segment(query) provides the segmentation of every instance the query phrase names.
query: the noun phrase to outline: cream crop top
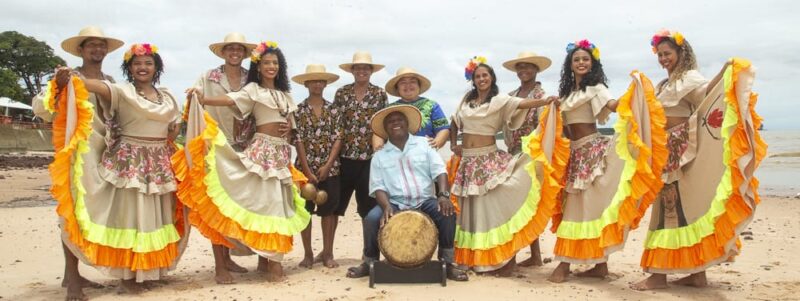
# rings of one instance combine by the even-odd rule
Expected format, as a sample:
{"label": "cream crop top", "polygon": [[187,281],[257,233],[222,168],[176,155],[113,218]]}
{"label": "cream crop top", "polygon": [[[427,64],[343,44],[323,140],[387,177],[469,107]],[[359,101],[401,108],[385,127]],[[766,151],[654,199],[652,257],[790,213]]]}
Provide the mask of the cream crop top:
{"label": "cream crop top", "polygon": [[517,110],[522,98],[500,94],[493,97],[490,102],[471,108],[465,96],[457,108],[456,112],[451,118],[463,133],[480,135],[493,136],[505,126],[512,130],[518,129],[523,123],[528,110]]}
{"label": "cream crop top", "polygon": [[[290,94],[279,90],[263,88],[255,82],[251,82],[238,91],[225,94],[232,99],[244,118],[252,114],[255,118],[256,125],[279,122],[287,122],[287,119],[292,120],[292,128],[296,127],[293,117],[293,112],[297,111],[297,107]],[[285,114],[282,117],[281,113]]]}
{"label": "cream crop top", "polygon": [[667,117],[689,117],[697,106],[702,102],[705,97],[708,83],[702,75],[696,70],[689,70],[679,79],[672,83],[668,83],[668,79],[663,80],[658,86],[657,97],[661,104]]}
{"label": "cream crop top", "polygon": [[123,83],[113,84],[107,81],[102,81],[109,87],[111,94],[111,99],[110,103],[101,102],[103,110],[104,117],[108,119],[112,118],[116,118],[121,128],[121,135],[137,137],[158,138],[166,138],[168,134],[168,128],[170,123],[177,121],[180,115],[179,108],[174,96],[165,88],[159,88],[157,89],[161,96],[161,102],[157,103],[146,99],[137,93],[135,87],[132,83]]}
{"label": "cream crop top", "polygon": [[604,124],[607,122],[612,111],[606,107],[607,103],[613,99],[605,84],[599,84],[586,87],[585,91],[578,90],[571,93],[565,98],[560,99],[560,110],[564,112],[565,124],[586,123],[596,123]]}

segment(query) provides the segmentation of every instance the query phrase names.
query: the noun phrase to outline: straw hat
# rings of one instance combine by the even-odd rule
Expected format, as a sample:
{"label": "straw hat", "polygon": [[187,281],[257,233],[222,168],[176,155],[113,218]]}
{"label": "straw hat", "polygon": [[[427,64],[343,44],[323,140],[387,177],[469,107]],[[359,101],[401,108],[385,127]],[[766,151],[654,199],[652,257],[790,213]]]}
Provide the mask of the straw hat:
{"label": "straw hat", "polygon": [[74,36],[62,41],[61,46],[63,50],[77,57],[82,57],[78,49],[82,42],[89,38],[97,38],[104,39],[107,43],[108,54],[109,53],[123,46],[124,42],[118,39],[107,37],[99,27],[93,26],[88,26],[80,30],[77,36]]}
{"label": "straw hat", "polygon": [[540,56],[534,52],[525,51],[520,53],[519,53],[517,58],[508,61],[503,63],[503,66],[507,69],[513,72],[516,72],[516,63],[530,63],[535,65],[539,68],[539,72],[541,72],[548,68],[551,64],[551,61],[548,57]]}
{"label": "straw hat", "polygon": [[393,105],[376,112],[373,116],[370,123],[373,133],[384,139],[387,139],[388,135],[385,130],[384,123],[385,118],[390,114],[398,111],[404,114],[408,120],[408,129],[411,134],[415,133],[419,130],[421,126],[422,114],[417,108],[411,105]]}
{"label": "straw hat", "polygon": [[339,76],[335,74],[326,72],[325,66],[321,64],[310,64],[306,66],[305,73],[297,75],[292,77],[292,81],[302,85],[307,81],[318,80],[325,80],[329,84],[339,79]]}
{"label": "straw hat", "polygon": [[420,83],[420,90],[419,94],[422,94],[426,91],[431,87],[431,82],[425,77],[414,70],[410,68],[406,67],[401,67],[396,73],[394,77],[389,80],[385,86],[385,89],[388,94],[398,97],[401,97],[398,92],[396,85],[399,80],[404,77],[413,77],[418,79]]}
{"label": "straw hat", "polygon": [[227,34],[224,38],[223,42],[215,43],[209,45],[209,49],[216,55],[221,58],[225,59],[222,53],[222,51],[226,45],[233,44],[240,44],[244,46],[246,50],[245,57],[249,57],[251,51],[256,48],[256,44],[246,42],[245,36],[242,33],[232,32]]}
{"label": "straw hat", "polygon": [[360,64],[367,64],[373,66],[373,72],[376,72],[384,68],[384,65],[378,64],[374,64],[372,61],[372,55],[368,52],[359,51],[354,54],[352,59],[352,63],[348,63],[339,65],[341,69],[349,73],[352,73],[352,69],[353,65]]}

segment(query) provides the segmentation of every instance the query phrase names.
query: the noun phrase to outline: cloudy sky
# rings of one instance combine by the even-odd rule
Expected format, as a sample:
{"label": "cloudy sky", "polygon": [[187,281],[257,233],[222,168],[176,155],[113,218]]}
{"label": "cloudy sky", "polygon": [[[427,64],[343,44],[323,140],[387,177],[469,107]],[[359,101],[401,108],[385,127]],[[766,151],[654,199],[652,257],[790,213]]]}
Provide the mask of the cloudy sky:
{"label": "cloudy sky", "polygon": [[[307,63],[320,63],[343,77],[324,92],[330,101],[337,87],[352,82],[352,77],[336,67],[349,61],[356,50],[371,51],[375,61],[388,67],[373,76],[372,82],[382,87],[401,65],[415,68],[431,80],[434,86],[424,95],[439,102],[449,116],[469,85],[463,78],[463,67],[470,57],[483,54],[496,69],[501,91],[510,91],[518,85],[515,74],[502,68],[501,63],[514,57],[522,50],[534,51],[553,59],[553,66],[538,75],[548,94],[555,94],[567,42],[587,38],[599,46],[612,93],[620,96],[629,84],[628,73],[636,68],[656,81],[666,76],[650,49],[649,39],[660,27],[681,31],[696,51],[701,73],[711,79],[729,56],[749,58],[758,67],[755,89],[760,95],[757,111],[765,118],[767,129],[799,129],[800,102],[792,89],[800,77],[800,17],[800,1],[743,1],[739,0],[605,1],[438,1],[424,0],[378,1],[257,1],[253,0],[199,1],[60,1],[28,0],[4,2],[0,17],[0,31],[13,30],[45,41],[73,67],[81,61],[60,49],[60,42],[88,25],[99,25],[108,34],[130,43],[149,42],[158,45],[167,67],[161,84],[179,93],[191,85],[203,71],[223,63],[208,50],[208,45],[221,40],[230,31],[242,32],[251,41],[276,40],[287,56],[290,77],[303,72]],[[107,57],[104,70],[119,79],[123,78],[118,68],[124,51],[115,51]],[[304,87],[293,84],[292,91],[298,103],[308,95]]]}

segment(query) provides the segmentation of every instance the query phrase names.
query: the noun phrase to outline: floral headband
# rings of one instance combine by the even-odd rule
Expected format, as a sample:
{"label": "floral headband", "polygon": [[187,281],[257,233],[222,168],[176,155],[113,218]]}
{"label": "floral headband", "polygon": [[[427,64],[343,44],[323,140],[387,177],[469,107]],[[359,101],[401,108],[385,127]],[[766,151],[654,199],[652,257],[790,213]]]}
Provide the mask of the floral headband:
{"label": "floral headband", "polygon": [[664,38],[673,39],[676,44],[680,47],[682,47],[684,43],[684,38],[681,33],[676,31],[672,32],[666,29],[662,29],[656,33],[652,38],[650,43],[654,54],[658,52],[656,48]]}
{"label": "floral headband", "polygon": [[141,44],[133,44],[130,49],[126,51],[123,58],[125,63],[127,63],[135,56],[153,55],[158,53],[158,47],[152,44],[146,43]]}
{"label": "floral headband", "polygon": [[269,51],[273,51],[277,49],[278,49],[278,44],[276,42],[272,41],[261,41],[257,46],[251,53],[251,57],[250,58],[251,62],[256,63],[260,61],[261,57],[265,52]]}
{"label": "floral headband", "polygon": [[566,51],[568,54],[577,48],[579,48],[588,49],[595,60],[600,60],[600,51],[598,47],[597,46],[586,39],[584,39],[573,43],[569,43],[566,48]]}
{"label": "floral headband", "polygon": [[475,57],[471,58],[465,68],[465,77],[467,80],[471,80],[474,72],[478,65],[487,63],[487,59],[485,57],[481,56],[473,56]]}

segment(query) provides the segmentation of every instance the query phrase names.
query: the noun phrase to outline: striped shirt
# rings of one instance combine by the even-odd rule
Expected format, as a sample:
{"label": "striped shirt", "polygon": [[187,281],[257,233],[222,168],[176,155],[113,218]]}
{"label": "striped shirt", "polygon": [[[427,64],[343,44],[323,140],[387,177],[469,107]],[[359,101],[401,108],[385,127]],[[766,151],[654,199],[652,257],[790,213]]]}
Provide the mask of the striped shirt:
{"label": "striped shirt", "polygon": [[424,201],[435,198],[435,178],[446,173],[445,165],[439,154],[429,146],[426,138],[410,135],[403,150],[401,150],[389,142],[379,151],[373,155],[370,170],[370,181],[369,186],[370,196],[375,197],[378,190],[386,192],[389,196],[390,202],[396,205],[402,210],[418,208]]}

